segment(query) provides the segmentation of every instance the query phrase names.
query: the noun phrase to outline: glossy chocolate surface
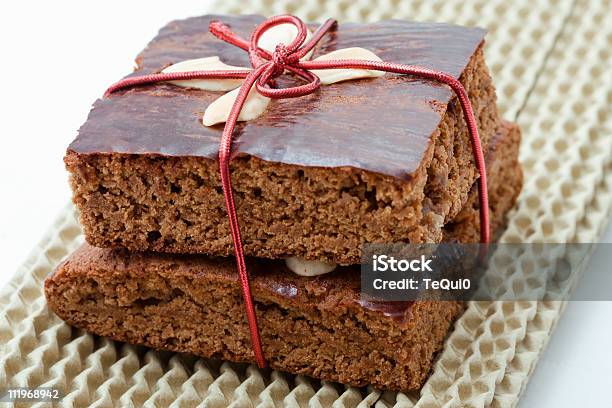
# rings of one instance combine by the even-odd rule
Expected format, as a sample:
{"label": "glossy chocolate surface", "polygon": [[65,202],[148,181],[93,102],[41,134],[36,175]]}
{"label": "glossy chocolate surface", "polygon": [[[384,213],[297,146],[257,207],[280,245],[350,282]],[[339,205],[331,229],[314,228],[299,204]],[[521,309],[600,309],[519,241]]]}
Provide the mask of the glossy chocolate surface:
{"label": "glossy chocolate surface", "polygon": [[361,298],[358,302],[360,306],[366,309],[381,313],[385,316],[391,318],[400,324],[404,324],[408,322],[412,316],[412,307],[414,303],[413,301],[399,301],[379,302],[369,301]]}
{"label": "glossy chocolate surface", "polygon": [[[237,124],[233,149],[235,155],[251,155],[267,161],[314,167],[350,167],[406,179],[418,168],[431,136],[438,126],[444,109],[453,94],[446,86],[406,76],[387,74],[380,78],[349,81],[323,87],[315,93],[304,97],[272,101],[265,114],[256,120]],[[198,156],[217,161],[218,146],[223,126],[205,127],[200,121],[206,106],[223,93],[188,89],[166,84],[157,84],[115,93],[109,98],[96,101],[88,119],[69,148],[80,154],[108,153],[164,155],[169,156]],[[426,66],[447,72],[458,78],[484,38],[485,30],[443,24],[410,22],[393,20],[366,25],[341,23],[336,31],[324,37],[315,49],[315,56],[341,48],[360,46],[373,51],[385,61]],[[173,22],[167,25],[139,56],[137,74],[158,72],[169,65],[188,59],[217,55],[228,64],[249,67],[247,53],[212,36],[208,31],[209,20],[221,19],[245,38],[263,18],[258,16],[204,16]]]}

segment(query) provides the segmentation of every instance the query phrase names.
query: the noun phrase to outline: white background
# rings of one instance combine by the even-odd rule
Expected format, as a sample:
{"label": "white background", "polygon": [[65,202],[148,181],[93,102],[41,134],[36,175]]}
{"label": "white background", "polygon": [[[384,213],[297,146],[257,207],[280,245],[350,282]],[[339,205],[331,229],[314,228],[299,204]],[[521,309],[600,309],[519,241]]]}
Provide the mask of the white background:
{"label": "white background", "polygon": [[[107,86],[131,70],[133,58],[164,24],[173,19],[200,14],[207,10],[208,1],[176,1],[172,2],[113,1],[99,2],[12,2],[1,6],[0,41],[1,45],[0,84],[1,131],[0,176],[0,286],[4,285],[68,200],[70,194],[62,159],[67,146],[86,117],[91,104]],[[612,302],[571,302],[527,390],[520,406],[533,407],[612,406]],[[599,253],[590,268],[611,268],[612,254]],[[608,227],[604,241],[612,243],[612,228]]]}

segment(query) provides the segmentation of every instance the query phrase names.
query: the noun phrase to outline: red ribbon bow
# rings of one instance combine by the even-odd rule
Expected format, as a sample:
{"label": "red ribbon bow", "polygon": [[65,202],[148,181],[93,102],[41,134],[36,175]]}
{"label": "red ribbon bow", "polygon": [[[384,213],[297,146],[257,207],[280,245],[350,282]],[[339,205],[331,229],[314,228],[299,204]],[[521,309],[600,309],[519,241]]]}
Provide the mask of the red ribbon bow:
{"label": "red ribbon bow", "polygon": [[[303,21],[293,15],[280,15],[265,20],[252,33],[248,42],[230,30],[228,26],[219,21],[211,21],[209,31],[220,39],[247,51],[253,70],[192,71],[188,72],[161,73],[130,77],[113,84],[105,93],[105,97],[120,89],[141,85],[167,81],[201,79],[244,79],[224,127],[219,149],[220,174],[241,283],[254,354],[258,365],[263,368],[267,365],[262,348],[245,262],[242,242],[233,195],[229,163],[234,129],[243,105],[253,85],[262,96],[278,99],[303,96],[315,92],[320,86],[320,79],[309,70],[336,69],[364,69],[411,75],[445,84],[453,90],[460,102],[471,139],[473,154],[479,174],[480,230],[481,243],[486,244],[490,242],[488,201],[485,162],[474,113],[466,91],[459,81],[447,73],[417,66],[374,61],[356,60],[300,61],[337,22],[330,18],[319,27],[308,42],[304,43],[307,36],[307,27]],[[297,36],[289,45],[278,44],[272,54],[258,46],[258,40],[264,32],[274,26],[290,23],[297,28]],[[286,71],[306,80],[306,84],[285,88],[274,88],[274,79]]]}

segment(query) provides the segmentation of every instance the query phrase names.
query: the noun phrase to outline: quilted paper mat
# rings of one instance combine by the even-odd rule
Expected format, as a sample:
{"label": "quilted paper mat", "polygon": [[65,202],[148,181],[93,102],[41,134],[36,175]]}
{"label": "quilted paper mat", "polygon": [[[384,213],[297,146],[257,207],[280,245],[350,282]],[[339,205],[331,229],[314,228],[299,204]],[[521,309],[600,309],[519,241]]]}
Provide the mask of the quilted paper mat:
{"label": "quilted paper mat", "polygon": [[[472,302],[451,333],[427,383],[419,393],[407,394],[353,388],[272,371],[260,371],[255,367],[200,359],[187,355],[157,352],[104,339],[68,327],[48,310],[42,292],[42,282],[59,261],[83,241],[73,208],[67,207],[6,288],[0,292],[0,384],[15,387],[57,387],[66,392],[60,406],[237,407],[392,407],[485,407],[514,407],[563,310],[564,302]],[[524,138],[520,157],[525,170],[525,186],[501,242],[596,242],[612,211],[612,78],[609,74],[612,44],[612,2],[592,0],[446,1],[358,0],[324,1],[271,0],[244,2],[237,0],[219,0],[214,13],[240,12],[270,15],[291,12],[313,22],[332,15],[342,21],[370,21],[388,18],[443,21],[488,27],[486,55],[497,87],[500,106],[505,117],[521,124]],[[536,270],[525,264],[521,272],[527,276]]]}

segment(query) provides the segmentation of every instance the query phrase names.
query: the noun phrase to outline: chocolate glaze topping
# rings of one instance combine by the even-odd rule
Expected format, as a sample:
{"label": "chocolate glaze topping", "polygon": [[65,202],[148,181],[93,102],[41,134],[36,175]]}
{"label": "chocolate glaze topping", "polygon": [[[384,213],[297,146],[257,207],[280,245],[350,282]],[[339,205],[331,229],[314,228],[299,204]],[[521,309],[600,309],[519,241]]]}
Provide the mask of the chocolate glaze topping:
{"label": "chocolate glaze topping", "polygon": [[[237,124],[233,154],[254,156],[264,160],[302,166],[327,167],[352,167],[408,180],[419,166],[432,134],[438,126],[442,113],[440,106],[445,107],[453,95],[449,88],[438,84],[405,76],[387,74],[382,78],[354,80],[323,87],[313,94],[304,97],[272,101],[265,114],[256,120]],[[223,126],[206,127],[200,123],[205,107],[223,93],[181,88],[168,84],[158,84],[114,93],[110,98],[97,100],[87,120],[69,149],[82,154],[110,153],[179,156],[197,156],[217,161],[218,146]],[[371,50],[385,61],[426,66],[447,72],[458,78],[484,38],[485,30],[444,24],[407,22],[391,20],[367,25],[341,23],[336,31],[324,37],[315,49],[315,56],[341,48],[358,46]],[[246,39],[263,17],[258,16],[204,16],[169,23],[138,57],[136,74],[154,73],[183,60],[217,55],[227,64],[249,67],[247,53],[212,36],[208,31],[209,20],[221,19]]]}
{"label": "chocolate glaze topping", "polygon": [[397,301],[377,302],[364,299],[359,299],[358,303],[362,307],[373,311],[382,313],[384,316],[389,317],[401,324],[408,322],[412,316],[412,307],[415,301]]}

